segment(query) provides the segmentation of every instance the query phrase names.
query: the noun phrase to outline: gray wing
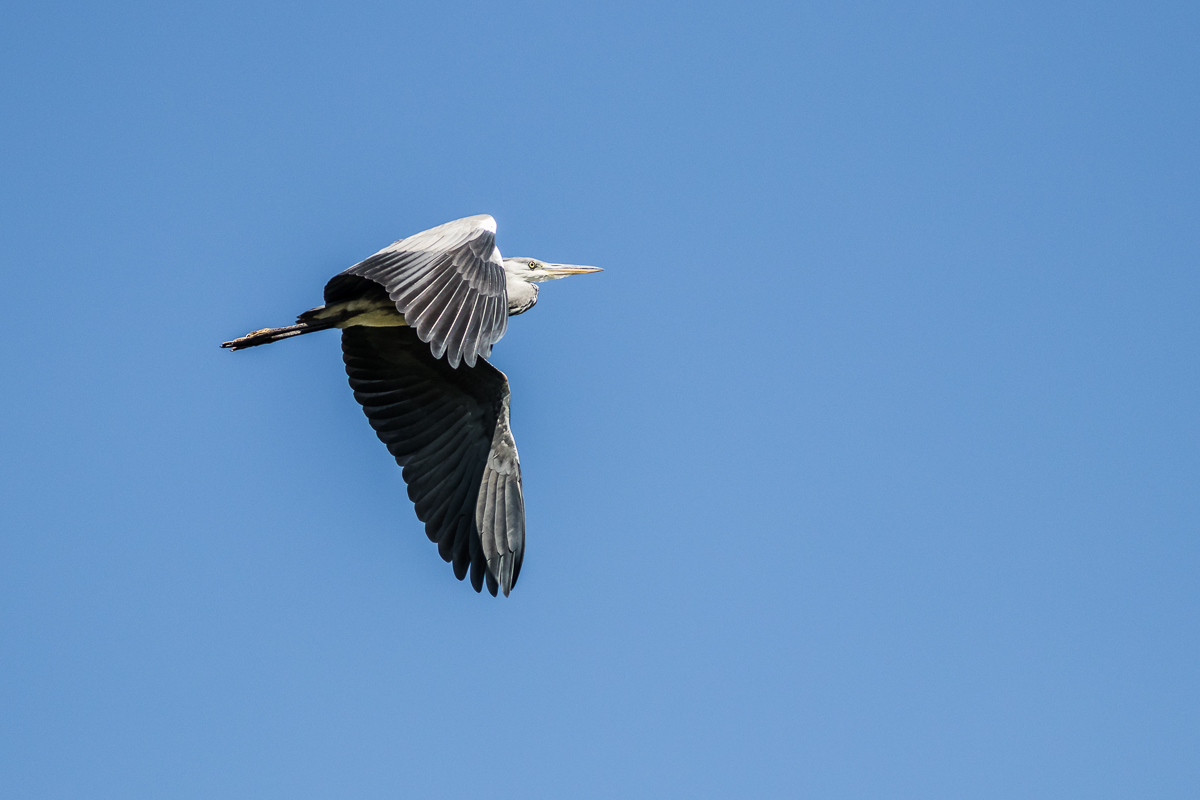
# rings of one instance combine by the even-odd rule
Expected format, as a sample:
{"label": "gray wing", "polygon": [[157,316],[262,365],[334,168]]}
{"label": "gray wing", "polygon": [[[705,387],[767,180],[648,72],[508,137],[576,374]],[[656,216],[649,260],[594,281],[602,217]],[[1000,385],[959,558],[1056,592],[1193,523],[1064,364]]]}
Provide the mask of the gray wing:
{"label": "gray wing", "polygon": [[507,303],[503,263],[495,245],[495,221],[490,215],[480,215],[450,222],[396,242],[333,278],[325,288],[326,305],[343,299],[340,295],[355,283],[353,276],[368,279],[383,286],[399,311],[438,358],[445,354],[452,367],[457,367],[462,360],[473,367],[478,356],[490,356],[492,345],[504,335],[507,327]]}
{"label": "gray wing", "polygon": [[434,355],[411,328],[376,328],[357,326],[342,330],[342,348],[350,385],[376,433],[400,465],[418,516],[443,559],[452,564],[456,578],[462,580],[470,567],[472,586],[479,592],[485,579],[492,596],[500,589],[507,596],[519,577],[525,544],[525,520],[519,461],[509,422],[509,387],[504,374],[482,359],[473,367],[455,368]]}

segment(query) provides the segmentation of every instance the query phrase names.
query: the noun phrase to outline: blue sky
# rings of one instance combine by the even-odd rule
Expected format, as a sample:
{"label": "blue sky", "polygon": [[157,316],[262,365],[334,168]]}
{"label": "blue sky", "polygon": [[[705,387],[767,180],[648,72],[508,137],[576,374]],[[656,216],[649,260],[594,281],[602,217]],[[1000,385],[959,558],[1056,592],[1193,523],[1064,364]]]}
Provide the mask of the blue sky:
{"label": "blue sky", "polygon": [[[4,285],[0,369],[0,771],[9,796],[26,798],[375,797],[1187,798],[1200,792],[1198,687],[1200,175],[1200,12],[1190,3],[605,3],[213,3],[10,6],[0,29],[0,210]],[[217,343],[315,306],[326,278],[399,237],[477,212],[495,215],[504,255],[604,266],[604,274],[546,285],[534,311],[514,321],[492,360],[509,375],[528,506],[529,547],[519,585],[507,601],[477,595],[455,580],[417,524],[395,467],[352,400],[332,333],[231,355]]]}

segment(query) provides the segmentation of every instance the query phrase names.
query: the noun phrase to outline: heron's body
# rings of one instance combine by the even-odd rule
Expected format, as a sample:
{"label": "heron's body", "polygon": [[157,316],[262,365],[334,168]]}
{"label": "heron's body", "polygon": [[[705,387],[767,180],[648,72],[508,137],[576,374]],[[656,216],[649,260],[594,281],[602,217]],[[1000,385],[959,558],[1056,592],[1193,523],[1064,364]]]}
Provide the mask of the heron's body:
{"label": "heron's body", "polygon": [[375,327],[406,327],[407,322],[404,316],[396,309],[395,305],[381,288],[378,297],[367,296],[357,299],[335,304],[329,307],[321,306],[312,317],[319,320],[330,319],[336,320],[335,327],[344,328],[356,326]]}
{"label": "heron's body", "polygon": [[351,386],[377,434],[400,465],[418,516],[460,580],[469,572],[476,592],[486,583],[491,593],[509,593],[519,574],[524,551],[524,510],[519,461],[509,425],[509,391],[506,377],[484,360],[507,329],[507,317],[526,312],[537,302],[537,283],[599,269],[546,263],[527,258],[503,259],[494,243],[495,221],[482,214],[448,223],[399,241],[332,278],[325,287],[325,304],[300,314],[295,325],[256,331],[221,346],[238,350],[320,330],[342,328],[343,353]]}

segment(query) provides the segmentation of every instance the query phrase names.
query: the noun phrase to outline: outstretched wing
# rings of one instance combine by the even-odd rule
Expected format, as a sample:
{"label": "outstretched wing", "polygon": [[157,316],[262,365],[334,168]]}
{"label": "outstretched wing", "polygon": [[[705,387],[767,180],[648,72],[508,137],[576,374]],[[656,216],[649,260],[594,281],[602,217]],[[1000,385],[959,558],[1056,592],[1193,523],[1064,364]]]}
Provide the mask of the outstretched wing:
{"label": "outstretched wing", "polygon": [[473,367],[454,368],[434,355],[411,328],[353,326],[342,330],[342,347],[350,385],[376,433],[402,467],[410,498],[430,540],[437,542],[441,558],[452,563],[456,578],[462,580],[470,567],[472,586],[479,592],[485,579],[493,596],[499,588],[507,596],[519,576],[525,544],[525,520],[519,461],[509,422],[509,386],[504,374],[482,359]]}
{"label": "outstretched wing", "polygon": [[490,215],[479,215],[450,222],[398,241],[333,278],[325,288],[326,305],[345,299],[341,296],[355,287],[355,277],[368,279],[383,286],[401,314],[438,359],[445,354],[451,366],[457,367],[462,360],[474,367],[477,357],[490,355],[492,345],[504,335],[507,327],[507,302],[503,264],[495,245],[496,222]]}

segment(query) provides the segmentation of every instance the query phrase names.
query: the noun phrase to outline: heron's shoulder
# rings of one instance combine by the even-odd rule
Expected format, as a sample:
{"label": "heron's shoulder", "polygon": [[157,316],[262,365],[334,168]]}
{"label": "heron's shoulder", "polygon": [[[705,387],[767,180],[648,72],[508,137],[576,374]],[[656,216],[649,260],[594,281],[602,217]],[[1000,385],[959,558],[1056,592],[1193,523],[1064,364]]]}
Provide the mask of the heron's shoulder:
{"label": "heron's shoulder", "polygon": [[487,214],[468,217],[448,222],[397,241],[380,252],[446,250],[455,248],[472,241],[487,237],[494,241],[496,226],[494,218]]}
{"label": "heron's shoulder", "polygon": [[438,231],[485,232],[495,234],[497,229],[496,222],[492,216],[487,214],[481,214],[462,218],[449,222],[431,229],[427,233]]}
{"label": "heron's shoulder", "polygon": [[496,221],[491,215],[485,214],[481,214],[461,219],[449,224],[465,223],[469,223],[472,227],[482,229],[494,234],[497,230]]}

